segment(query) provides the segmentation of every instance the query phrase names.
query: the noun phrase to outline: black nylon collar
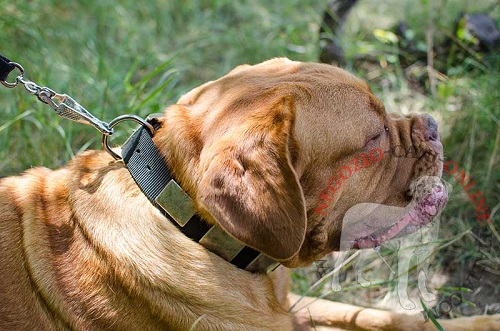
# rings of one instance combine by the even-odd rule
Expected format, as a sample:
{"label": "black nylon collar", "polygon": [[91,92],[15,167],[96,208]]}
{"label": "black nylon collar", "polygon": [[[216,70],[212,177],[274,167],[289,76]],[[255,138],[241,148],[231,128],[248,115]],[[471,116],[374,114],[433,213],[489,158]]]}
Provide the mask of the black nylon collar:
{"label": "black nylon collar", "polygon": [[[171,215],[167,209],[158,202],[160,197],[174,179],[169,169],[153,141],[152,136],[147,128],[140,126],[125,143],[122,148],[122,157],[124,162],[136,183],[153,205],[172,223],[185,235],[199,243],[214,227],[208,224],[195,213],[183,222],[179,222],[178,217]],[[269,272],[275,269],[279,264],[250,247],[245,246],[233,256],[226,260],[239,268],[251,271],[260,271]],[[148,120],[156,130],[159,125],[157,119],[153,118]],[[179,186],[182,195],[183,192],[187,196]]]}

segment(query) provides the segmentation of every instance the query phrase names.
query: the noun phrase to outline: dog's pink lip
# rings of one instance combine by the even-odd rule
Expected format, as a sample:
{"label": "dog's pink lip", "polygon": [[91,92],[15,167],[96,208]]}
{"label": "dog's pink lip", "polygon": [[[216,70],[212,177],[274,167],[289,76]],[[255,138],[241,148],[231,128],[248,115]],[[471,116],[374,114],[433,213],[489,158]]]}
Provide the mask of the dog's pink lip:
{"label": "dog's pink lip", "polygon": [[433,190],[424,197],[420,203],[416,205],[406,213],[395,223],[389,227],[379,229],[366,236],[354,239],[352,247],[356,249],[361,249],[377,247],[382,243],[391,239],[409,234],[428,224],[444,207],[447,201],[447,193],[443,185],[437,185]]}
{"label": "dog's pink lip", "polygon": [[425,142],[431,147],[431,148],[433,152],[438,154],[442,154],[443,148],[443,146],[439,138],[435,139],[432,139]]}

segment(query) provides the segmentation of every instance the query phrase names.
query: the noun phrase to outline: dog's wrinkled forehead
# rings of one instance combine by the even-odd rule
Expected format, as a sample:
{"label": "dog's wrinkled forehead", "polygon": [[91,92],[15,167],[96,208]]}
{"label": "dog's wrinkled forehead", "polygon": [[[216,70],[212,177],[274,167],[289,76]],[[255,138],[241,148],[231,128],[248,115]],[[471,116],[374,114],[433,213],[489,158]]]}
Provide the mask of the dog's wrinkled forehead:
{"label": "dog's wrinkled forehead", "polygon": [[[382,103],[371,91],[365,82],[338,68],[332,66],[319,68],[304,66],[303,71],[304,77],[309,80],[308,85],[310,93],[310,98],[299,98],[296,107],[296,130],[299,141],[311,142],[311,152],[316,155],[320,153],[326,153],[334,159],[353,153],[363,147],[370,138],[382,132],[386,123],[386,112]],[[339,123],[342,123],[343,131],[337,128]],[[347,138],[346,132],[351,133]],[[319,71],[319,75],[314,74]]]}
{"label": "dog's wrinkled forehead", "polygon": [[177,103],[190,106],[191,113],[203,117],[204,126],[215,127],[212,124],[228,120],[236,112],[244,112],[259,108],[266,103],[274,103],[277,97],[289,96],[293,101],[297,127],[295,131],[307,135],[303,137],[298,136],[299,140],[317,141],[319,148],[324,142],[325,147],[332,146],[332,142],[342,142],[346,139],[340,133],[332,130],[336,123],[342,122],[353,131],[359,131],[358,135],[346,142],[346,149],[356,149],[363,145],[369,135],[376,134],[383,126],[384,108],[380,101],[373,95],[365,81],[338,67],[315,63],[301,63],[282,58],[278,58],[255,65],[240,65],[221,78],[199,86],[180,98]]}

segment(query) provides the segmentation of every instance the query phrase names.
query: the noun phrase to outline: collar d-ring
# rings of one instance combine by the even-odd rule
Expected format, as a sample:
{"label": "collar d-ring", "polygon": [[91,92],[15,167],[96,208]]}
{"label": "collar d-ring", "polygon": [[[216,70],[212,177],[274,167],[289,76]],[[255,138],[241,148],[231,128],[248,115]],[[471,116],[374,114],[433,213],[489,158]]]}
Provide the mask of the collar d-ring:
{"label": "collar d-ring", "polygon": [[[137,116],[133,115],[122,115],[117,117],[110,122],[109,121],[109,126],[111,129],[118,124],[125,121],[132,121],[137,123],[148,129],[148,130],[152,137],[153,133],[154,135],[155,130],[152,124],[145,120]],[[109,134],[103,134],[101,142],[102,142],[102,148],[112,156],[116,160],[121,160],[122,157],[111,149],[108,143]]]}

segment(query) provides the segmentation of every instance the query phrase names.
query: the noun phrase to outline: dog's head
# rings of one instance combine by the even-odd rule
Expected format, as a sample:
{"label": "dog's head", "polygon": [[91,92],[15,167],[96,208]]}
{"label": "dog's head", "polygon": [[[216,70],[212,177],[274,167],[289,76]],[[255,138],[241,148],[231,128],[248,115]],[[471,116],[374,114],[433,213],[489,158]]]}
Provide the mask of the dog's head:
{"label": "dog's head", "polygon": [[[414,192],[411,182],[423,176],[442,176],[442,149],[435,121],[428,115],[397,116],[387,114],[382,104],[371,92],[366,83],[343,70],[329,65],[295,62],[285,59],[275,59],[253,66],[240,66],[218,80],[204,84],[180,98],[178,103],[168,108],[155,140],[182,186],[195,200],[197,209],[204,218],[219,225],[237,239],[288,266],[305,265],[339,247],[343,216],[355,204],[370,202],[401,207],[408,205]],[[421,200],[440,208],[445,195],[435,190],[428,193],[429,197]],[[401,151],[394,155],[395,146]]]}

